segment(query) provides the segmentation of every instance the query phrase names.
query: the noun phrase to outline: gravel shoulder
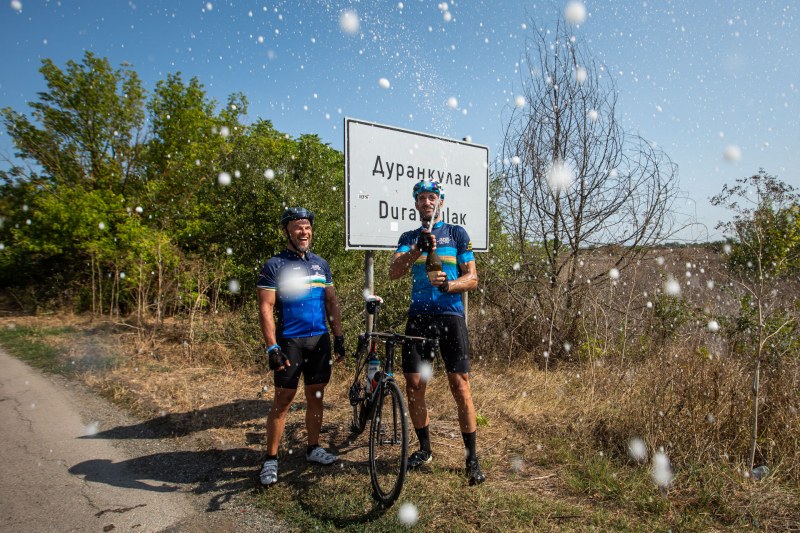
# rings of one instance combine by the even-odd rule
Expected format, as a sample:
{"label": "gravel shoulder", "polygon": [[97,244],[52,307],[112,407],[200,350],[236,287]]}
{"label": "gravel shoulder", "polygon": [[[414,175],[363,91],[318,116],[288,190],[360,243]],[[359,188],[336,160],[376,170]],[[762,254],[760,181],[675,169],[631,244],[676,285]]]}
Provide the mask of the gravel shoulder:
{"label": "gravel shoulder", "polygon": [[5,502],[0,517],[0,531],[211,531],[218,532],[283,531],[293,529],[254,505],[256,490],[253,467],[260,459],[251,448],[220,449],[201,434],[177,435],[169,431],[169,417],[147,421],[139,420],[89,391],[83,384],[56,375],[42,374],[0,350],[0,421],[4,429],[0,434],[0,446],[4,451],[4,459],[0,464],[0,497]]}

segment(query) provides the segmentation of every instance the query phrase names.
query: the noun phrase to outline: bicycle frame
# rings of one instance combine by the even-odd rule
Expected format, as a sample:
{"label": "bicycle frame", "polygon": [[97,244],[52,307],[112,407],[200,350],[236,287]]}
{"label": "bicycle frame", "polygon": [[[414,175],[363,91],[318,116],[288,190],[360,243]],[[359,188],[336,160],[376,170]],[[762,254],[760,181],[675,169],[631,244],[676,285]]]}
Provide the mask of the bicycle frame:
{"label": "bicycle frame", "polygon": [[[359,335],[359,340],[355,355],[356,361],[356,369],[353,382],[349,391],[349,399],[356,412],[360,404],[364,406],[360,413],[354,412],[354,419],[351,428],[355,434],[360,434],[365,429],[366,423],[370,417],[374,406],[377,391],[382,389],[386,381],[394,379],[394,358],[396,345],[408,342],[418,342],[431,344],[434,350],[438,350],[438,339],[432,339],[401,334],[393,332],[380,332],[375,330],[378,320],[378,309],[382,301],[378,300],[368,300],[366,306],[367,312],[373,316],[372,325],[372,330]],[[365,371],[368,359],[365,355],[376,354],[378,350],[377,345],[380,341],[385,344],[383,361],[381,363],[381,378],[374,388],[368,395],[363,384],[366,375]]]}
{"label": "bicycle frame", "polygon": [[[354,380],[349,391],[349,399],[353,409],[352,431],[356,434],[363,433],[370,419],[369,447],[370,475],[375,499],[385,507],[391,506],[399,496],[405,479],[408,443],[408,425],[406,404],[401,391],[394,378],[394,359],[396,344],[410,342],[434,343],[434,347],[438,346],[438,340],[412,336],[391,332],[375,332],[380,299],[367,300],[367,312],[373,315],[373,329],[360,335],[356,355],[356,368]],[[384,345],[384,355],[380,376],[373,390],[367,393],[365,384],[367,361],[373,356],[377,357],[378,345],[381,341]]]}

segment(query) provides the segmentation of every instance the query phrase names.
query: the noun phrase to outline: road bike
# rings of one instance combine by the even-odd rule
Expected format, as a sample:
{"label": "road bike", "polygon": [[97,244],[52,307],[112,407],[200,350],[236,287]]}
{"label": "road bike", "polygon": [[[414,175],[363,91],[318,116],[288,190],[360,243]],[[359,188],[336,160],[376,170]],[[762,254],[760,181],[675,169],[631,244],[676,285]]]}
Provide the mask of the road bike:
{"label": "road bike", "polygon": [[[429,344],[435,350],[438,340],[400,334],[393,332],[376,332],[378,309],[382,302],[379,296],[369,296],[366,304],[367,312],[372,318],[372,329],[360,335],[355,357],[356,361],[354,378],[349,391],[349,399],[353,409],[351,431],[357,435],[362,433],[370,420],[369,439],[369,465],[374,498],[385,507],[391,506],[399,496],[403,486],[407,468],[408,432],[407,409],[401,390],[394,378],[394,355],[396,345],[416,342]],[[377,352],[381,343],[384,347],[384,358],[378,371],[367,386],[368,364],[370,360],[380,359]]]}

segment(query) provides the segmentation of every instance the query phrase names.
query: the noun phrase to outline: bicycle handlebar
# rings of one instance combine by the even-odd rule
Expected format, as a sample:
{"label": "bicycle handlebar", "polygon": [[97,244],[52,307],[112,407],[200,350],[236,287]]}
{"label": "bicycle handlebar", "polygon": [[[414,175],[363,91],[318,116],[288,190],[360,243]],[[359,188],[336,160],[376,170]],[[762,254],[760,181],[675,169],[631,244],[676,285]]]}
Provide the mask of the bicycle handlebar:
{"label": "bicycle handlebar", "polygon": [[[400,341],[423,342],[430,342],[438,345],[438,339],[433,339],[422,337],[406,335],[393,332],[378,332],[374,331],[364,333],[358,337],[366,339],[371,338],[379,339]],[[373,316],[374,321],[373,328],[377,320],[378,308],[385,302],[381,297],[373,294],[366,297],[366,309],[368,314]]]}
{"label": "bicycle handlebar", "polygon": [[391,339],[404,341],[421,342],[437,342],[439,339],[433,339],[425,337],[412,336],[393,332],[373,332],[365,334],[366,337],[371,337],[383,339]]}

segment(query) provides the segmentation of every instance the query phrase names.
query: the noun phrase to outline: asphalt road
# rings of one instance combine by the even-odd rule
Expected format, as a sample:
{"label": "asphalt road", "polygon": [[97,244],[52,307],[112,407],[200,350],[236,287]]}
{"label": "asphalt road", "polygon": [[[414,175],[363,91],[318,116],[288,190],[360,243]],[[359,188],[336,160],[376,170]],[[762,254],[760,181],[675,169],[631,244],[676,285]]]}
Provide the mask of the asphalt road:
{"label": "asphalt road", "polygon": [[195,451],[176,448],[174,440],[157,435],[149,439],[144,425],[73,383],[58,376],[44,375],[0,351],[0,527],[1,532],[98,531],[175,531],[280,531],[287,527],[252,506],[252,463],[257,459],[242,450],[215,450]]}

